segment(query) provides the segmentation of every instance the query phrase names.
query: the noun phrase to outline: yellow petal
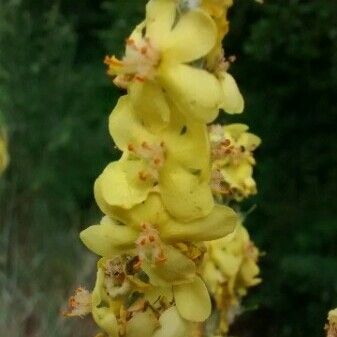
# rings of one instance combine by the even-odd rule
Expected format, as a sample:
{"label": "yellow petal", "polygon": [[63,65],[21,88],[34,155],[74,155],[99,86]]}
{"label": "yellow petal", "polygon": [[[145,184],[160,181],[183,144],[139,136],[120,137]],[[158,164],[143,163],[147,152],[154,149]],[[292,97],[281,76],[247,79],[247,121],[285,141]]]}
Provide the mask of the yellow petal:
{"label": "yellow petal", "polygon": [[163,135],[164,142],[166,150],[166,154],[168,161],[171,158],[177,162],[183,167],[196,171],[201,170],[200,176],[204,179],[209,179],[209,162],[210,158],[208,132],[206,125],[191,119],[188,119],[178,112],[172,110],[172,115],[170,123]]}
{"label": "yellow petal", "polygon": [[196,322],[203,322],[208,318],[211,313],[211,301],[206,287],[204,283],[200,277],[196,277],[196,279],[192,283],[188,284],[183,284],[174,286],[174,295],[176,303],[177,309],[181,316],[185,319],[189,321]]}
{"label": "yellow petal", "polygon": [[252,151],[256,149],[261,143],[261,139],[257,136],[251,133],[245,132],[239,137],[238,141],[238,145],[244,147],[250,151]]}
{"label": "yellow petal", "polygon": [[123,223],[133,227],[139,229],[141,224],[148,223],[160,227],[160,225],[165,223],[168,221],[169,217],[164,207],[159,195],[155,193],[151,193],[146,200],[142,203],[133,207],[131,210],[127,210],[120,208],[114,208],[113,213],[113,217]]}
{"label": "yellow petal", "polygon": [[152,0],[147,3],[146,9],[146,35],[154,45],[155,47],[160,48],[165,44],[168,36],[174,23],[176,16],[176,5],[174,1],[170,0]]}
{"label": "yellow petal", "polygon": [[92,314],[95,321],[98,326],[111,337],[118,337],[118,326],[116,317],[112,308],[110,307],[109,302],[110,301],[107,295],[103,289],[104,285],[104,273],[102,269],[98,269],[96,283],[92,296],[92,306],[93,304]]}
{"label": "yellow petal", "polygon": [[234,123],[224,126],[225,135],[228,134],[232,137],[237,141],[242,135],[244,133],[249,130],[249,128],[246,124],[238,123]]}
{"label": "yellow petal", "polygon": [[[115,108],[112,112],[109,118],[109,130],[112,137],[114,141],[118,148],[124,151],[128,149],[129,144],[139,144],[145,141],[152,142],[154,138],[148,130],[143,125],[139,115],[137,115],[131,103],[130,97],[126,95],[120,98]],[[126,128],[129,132],[124,132]]]}
{"label": "yellow petal", "polygon": [[242,113],[244,109],[244,100],[235,80],[229,73],[224,73],[222,78],[221,81],[220,80],[223,92],[223,99],[221,107],[226,112],[230,114]]}
{"label": "yellow petal", "polygon": [[152,310],[148,309],[147,311],[143,312],[139,312],[135,313],[133,317],[127,322],[126,329],[126,337],[139,337],[140,332],[141,330],[141,336],[144,337],[152,337],[153,332],[154,332],[159,325],[159,323]]}
{"label": "yellow petal", "polygon": [[190,221],[208,215],[212,210],[214,203],[213,196],[208,181],[202,181],[200,176],[201,172],[199,168],[184,169],[172,161],[167,160],[161,171],[159,180],[162,199],[165,206],[171,215],[184,221]]}
{"label": "yellow petal", "polygon": [[202,122],[206,123],[210,123],[217,117],[222,98],[222,90],[219,81],[211,74],[205,70],[193,68],[192,66],[180,64],[162,67],[160,77],[160,81],[179,111],[189,117],[197,119]]}
{"label": "yellow petal", "polygon": [[212,253],[213,259],[216,261],[217,265],[223,274],[224,274],[228,277],[234,277],[238,272],[242,262],[242,256],[236,256],[232,255],[220,250],[214,250]]}
{"label": "yellow petal", "polygon": [[108,217],[104,217],[100,225],[91,226],[80,233],[80,237],[85,246],[96,254],[101,256],[108,257],[112,257],[124,253],[128,250],[132,249],[139,233],[133,229],[124,225],[120,225]]}
{"label": "yellow petal", "polygon": [[244,162],[239,165],[230,165],[220,171],[225,181],[229,184],[231,188],[237,189],[241,194],[246,195],[246,193],[254,193],[255,187],[255,182],[252,178],[253,170],[252,166],[248,162]]}
{"label": "yellow petal", "polygon": [[209,241],[223,237],[234,231],[235,227],[239,220],[238,216],[230,207],[219,205],[215,205],[211,213],[206,217],[187,223],[179,223],[173,220],[161,226],[160,230],[162,238],[168,241]]}
{"label": "yellow petal", "polygon": [[168,60],[173,62],[186,63],[196,60],[206,55],[215,46],[217,34],[217,29],[215,24],[211,17],[201,10],[192,10],[182,15],[168,37],[167,41],[163,47],[163,54],[164,62]]}
{"label": "yellow petal", "polygon": [[259,267],[258,266],[254,260],[250,259],[251,260],[246,260],[242,267],[240,271],[240,276],[239,274],[241,281],[245,286],[250,287],[259,284],[261,281],[261,279],[257,277],[260,271]]}
{"label": "yellow petal", "polygon": [[158,132],[164,127],[165,127],[170,118],[170,110],[164,94],[161,87],[157,84],[155,82],[149,81],[142,83],[135,81],[129,87],[129,95],[133,105],[136,114],[142,125],[149,130],[153,132]]}
{"label": "yellow petal", "polygon": [[148,287],[144,292],[144,298],[150,303],[152,307],[161,307],[160,303],[158,303],[158,298],[160,297],[161,298],[168,303],[173,302],[174,299],[173,294],[172,286],[171,285],[168,287]]}
{"label": "yellow petal", "polygon": [[150,262],[144,261],[142,265],[142,268],[149,277],[150,283],[156,286],[163,287],[167,287],[171,285],[191,282],[195,278],[196,268],[195,263],[184,255],[177,249],[171,246],[165,246],[163,252],[166,260],[153,266]]}
{"label": "yellow petal", "polygon": [[160,324],[160,328],[154,333],[153,337],[186,337],[188,334],[188,328],[189,328],[188,324],[179,314],[176,308],[173,306],[163,312],[159,319]]}
{"label": "yellow petal", "polygon": [[115,206],[128,209],[144,201],[147,197],[153,187],[153,183],[149,180],[141,180],[138,173],[145,170],[147,166],[142,160],[126,160],[122,159],[122,160],[109,164],[98,178],[97,181],[97,189],[100,189],[101,196],[108,205]]}

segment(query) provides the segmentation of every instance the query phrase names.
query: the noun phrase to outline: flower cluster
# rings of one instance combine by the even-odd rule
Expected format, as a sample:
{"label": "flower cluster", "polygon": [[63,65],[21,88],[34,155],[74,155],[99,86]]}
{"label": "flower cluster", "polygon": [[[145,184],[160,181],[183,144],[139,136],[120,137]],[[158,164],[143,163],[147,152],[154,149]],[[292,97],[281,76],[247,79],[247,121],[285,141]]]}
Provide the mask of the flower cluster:
{"label": "flower cluster", "polygon": [[[228,198],[239,199],[255,192],[251,172],[254,163],[252,152],[259,144],[259,138],[245,132],[247,128],[238,124],[221,128],[222,134],[218,136],[217,126],[209,126],[217,117],[220,110],[233,114],[243,112],[244,102],[235,80],[228,72],[232,58],[225,57],[221,42],[228,30],[227,12],[233,1],[228,0],[150,0],[147,5],[145,19],[134,30],[126,41],[124,57],[107,56],[105,60],[109,74],[117,86],[126,90],[126,94],[120,98],[109,119],[109,129],[112,139],[122,154],[120,159],[109,164],[95,182],[94,191],[96,201],[104,216],[99,224],[86,228],[80,235],[82,242],[98,256],[96,284],[92,292],[80,287],[69,301],[67,316],[83,316],[90,313],[101,331],[99,337],[138,337],[140,332],[142,337],[193,337],[202,335],[203,325],[212,312],[211,296],[227,312],[228,303],[224,304],[224,292],[243,295],[246,288],[258,283],[256,262],[258,253],[240,222],[240,216],[230,207],[217,198],[218,193]],[[219,191],[214,191],[216,171],[220,173]],[[222,143],[227,141],[226,150],[222,150]],[[246,171],[239,174],[236,170]],[[227,260],[233,264],[227,266]]]}
{"label": "flower cluster", "polygon": [[219,125],[212,125],[210,128],[210,136],[212,160],[212,169],[211,186],[214,193],[228,200],[233,199],[240,201],[256,193],[256,184],[252,176],[253,172],[253,167],[255,164],[255,160],[253,156],[253,151],[259,146],[261,142],[260,138],[253,134],[248,132],[248,126],[243,124],[231,124],[223,127]]}
{"label": "flower cluster", "polygon": [[207,255],[204,260],[202,273],[208,288],[213,295],[220,320],[219,321],[219,328],[220,332],[225,334],[228,332],[229,326],[234,320],[236,316],[242,311],[240,304],[242,297],[247,294],[247,289],[260,283],[258,262],[259,252],[251,240],[247,231],[242,225],[238,225],[234,233],[231,235],[222,239],[212,241],[207,243],[208,248]]}

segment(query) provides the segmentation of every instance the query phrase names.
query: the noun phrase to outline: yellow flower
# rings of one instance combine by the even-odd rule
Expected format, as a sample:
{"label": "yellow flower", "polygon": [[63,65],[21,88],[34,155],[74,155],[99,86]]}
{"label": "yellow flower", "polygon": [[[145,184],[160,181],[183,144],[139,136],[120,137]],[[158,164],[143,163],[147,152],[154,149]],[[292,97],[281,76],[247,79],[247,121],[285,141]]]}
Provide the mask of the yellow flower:
{"label": "yellow flower", "polygon": [[215,194],[222,195],[227,198],[232,198],[238,201],[256,193],[256,184],[253,178],[253,167],[255,164],[255,160],[253,156],[253,151],[259,146],[261,142],[260,138],[253,134],[248,132],[248,126],[241,124],[231,124],[226,126],[215,125],[210,128],[211,149],[213,160],[211,185],[212,189]]}
{"label": "yellow flower", "polygon": [[1,131],[0,132],[0,175],[2,174],[7,167],[9,163],[9,157],[7,147],[7,138],[6,134],[4,130],[3,130]]}
{"label": "yellow flower", "polygon": [[[232,232],[237,222],[237,217],[233,210],[226,206],[216,205],[211,213],[206,217],[187,223],[180,223],[169,216],[163,207],[160,197],[155,194],[150,194],[145,202],[129,210],[120,209],[114,212],[114,218],[105,217],[100,225],[91,226],[82,232],[80,236],[85,245],[96,254],[109,258],[127,254],[137,259],[137,265],[148,277],[151,285],[161,287],[173,287],[174,295],[178,310],[185,319],[192,321],[204,321],[210,313],[210,305],[208,293],[203,283],[196,273],[196,263],[200,263],[197,255],[188,256],[178,243],[185,242],[200,242],[222,237]],[[190,310],[192,302],[196,306],[195,310]]]}
{"label": "yellow flower", "polygon": [[[133,108],[128,96],[124,96],[119,101],[115,109],[110,116],[109,128],[116,145],[124,152],[121,161],[110,163],[95,183],[95,193],[98,204],[102,208],[101,201],[110,206],[128,209],[144,201],[151,192],[157,192],[161,195],[164,205],[172,216],[187,221],[202,217],[210,213],[214,205],[212,193],[209,185],[210,173],[209,160],[210,156],[207,129],[205,125],[189,120],[172,110],[170,122],[164,124],[156,129],[148,127],[149,122],[156,117],[156,112],[151,109],[147,109],[147,114],[139,114]],[[125,128],[128,128],[128,132],[124,132]]]}
{"label": "yellow flower", "polygon": [[230,56],[227,60],[222,46],[222,41],[229,30],[229,22],[227,18],[228,10],[233,4],[233,0],[202,0],[201,7],[204,10],[212,17],[217,27],[217,40],[213,48],[206,57],[206,67],[210,72],[214,73],[219,80],[222,90],[222,102],[220,106],[224,111],[231,114],[244,112],[244,100],[242,96],[235,80],[228,72],[230,65],[233,60]]}
{"label": "yellow flower", "polygon": [[335,309],[328,312],[328,324],[326,324],[325,328],[327,335],[327,337],[337,337],[337,309]]}
{"label": "yellow flower", "polygon": [[107,57],[106,62],[109,67],[108,73],[112,76],[116,76],[115,83],[120,86],[128,88],[130,94],[136,105],[151,104],[154,97],[161,104],[160,113],[168,110],[168,105],[174,105],[181,113],[198,119],[204,122],[210,122],[216,118],[222,99],[221,87],[217,78],[206,70],[196,63],[210,52],[215,45],[217,33],[216,25],[207,13],[198,8],[182,13],[178,13],[176,1],[172,0],[151,0],[147,5],[145,22],[139,25],[131,35],[127,42],[125,55],[122,60],[118,60],[114,57]]}
{"label": "yellow flower", "polygon": [[233,0],[202,0],[202,8],[210,14],[215,21],[218,29],[218,41],[222,41],[223,37],[228,33],[229,27],[229,22],[227,18],[227,14],[228,10],[233,4]]}
{"label": "yellow flower", "polygon": [[258,278],[259,268],[257,264],[259,255],[259,251],[250,240],[247,230],[242,225],[238,226],[233,234],[225,238],[208,242],[208,252],[204,260],[202,275],[210,292],[213,296],[221,316],[221,331],[226,333],[229,326],[240,311],[240,302],[242,297],[246,295],[248,288],[256,285],[262,281]]}
{"label": "yellow flower", "polygon": [[174,304],[174,295],[172,289],[163,287],[153,287],[145,283],[140,285],[134,284],[130,286],[123,296],[117,297],[112,297],[109,292],[107,285],[114,281],[118,283],[121,278],[126,278],[125,271],[121,270],[119,265],[115,265],[115,269],[111,271],[107,269],[106,262],[103,258],[98,264],[98,269],[95,287],[92,296],[92,314],[95,321],[100,328],[110,337],[117,337],[121,336],[130,337],[138,337],[141,330],[142,337],[188,337],[190,331],[197,323],[190,322],[181,317],[178,310],[178,304]]}

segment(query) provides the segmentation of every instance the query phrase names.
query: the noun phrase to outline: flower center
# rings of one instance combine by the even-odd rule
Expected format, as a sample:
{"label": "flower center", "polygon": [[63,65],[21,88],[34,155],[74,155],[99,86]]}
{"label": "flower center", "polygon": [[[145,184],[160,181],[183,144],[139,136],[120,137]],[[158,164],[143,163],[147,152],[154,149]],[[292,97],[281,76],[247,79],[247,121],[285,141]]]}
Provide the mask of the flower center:
{"label": "flower center", "polygon": [[125,268],[125,264],[121,257],[117,257],[106,261],[105,266],[105,278],[104,283],[108,294],[113,298],[118,296],[123,295],[129,290],[130,284],[126,276]]}
{"label": "flower center", "polygon": [[247,149],[243,146],[238,146],[235,142],[230,136],[228,138],[224,133],[224,131],[221,125],[212,125],[209,129],[211,148],[212,161],[228,159],[233,165],[239,165],[241,160],[248,154]]}
{"label": "flower center", "polygon": [[139,178],[143,181],[151,180],[153,183],[157,183],[159,179],[159,171],[164,164],[165,160],[165,152],[164,143],[156,144],[150,144],[144,141],[139,145],[128,144],[128,150],[132,153],[137,157],[143,159],[148,165],[147,170],[143,170],[139,172]]}
{"label": "flower center", "polygon": [[151,224],[144,223],[140,226],[142,230],[138,238],[135,243],[136,243],[137,253],[139,257],[139,261],[140,265],[144,260],[149,261],[153,264],[158,264],[163,263],[166,259],[163,249],[163,244],[160,238],[158,230],[154,228]]}
{"label": "flower center", "polygon": [[160,61],[160,52],[153,46],[148,38],[144,37],[136,40],[131,38],[127,39],[125,55],[121,61],[114,56],[106,56],[104,63],[108,66],[108,74],[111,76],[116,76],[114,83],[118,86],[126,89],[131,81],[138,81],[142,82],[154,79],[156,69]]}

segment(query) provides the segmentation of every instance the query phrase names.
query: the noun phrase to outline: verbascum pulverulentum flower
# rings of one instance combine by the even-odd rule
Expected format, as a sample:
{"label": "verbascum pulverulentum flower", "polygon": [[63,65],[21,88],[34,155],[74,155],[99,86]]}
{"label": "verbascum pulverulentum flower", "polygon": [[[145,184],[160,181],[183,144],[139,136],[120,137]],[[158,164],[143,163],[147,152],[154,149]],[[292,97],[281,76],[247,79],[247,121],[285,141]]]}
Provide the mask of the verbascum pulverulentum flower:
{"label": "verbascum pulverulentum flower", "polygon": [[[99,337],[202,337],[203,325],[212,312],[211,296],[217,301],[218,286],[214,288],[209,281],[214,270],[208,273],[206,266],[218,263],[213,256],[217,246],[221,259],[234,252],[240,266],[231,289],[232,293],[242,296],[245,289],[253,282],[252,268],[247,255],[230,248],[236,244],[228,243],[228,254],[224,254],[227,235],[233,235],[241,245],[249,239],[242,232],[239,217],[233,209],[214,198],[213,184],[214,160],[213,155],[214,145],[207,124],[217,117],[221,109],[229,113],[241,113],[244,107],[243,98],[233,77],[227,73],[229,65],[219,42],[224,35],[216,16],[202,0],[150,0],[146,7],[146,18],[134,30],[127,40],[124,58],[106,57],[105,62],[108,66],[108,74],[114,78],[114,83],[127,91],[119,100],[109,119],[109,130],[115,144],[122,154],[120,159],[109,164],[95,182],[94,191],[96,201],[104,216],[99,224],[90,227],[81,232],[80,237],[86,247],[99,256],[95,286],[92,293],[81,286],[70,299],[66,316],[84,316],[90,313],[101,330]],[[224,6],[224,16],[229,3],[220,1],[218,6]],[[232,234],[238,225],[236,235]],[[213,57],[215,49],[218,57]]]}
{"label": "verbascum pulverulentum flower", "polygon": [[[151,192],[159,193],[168,212],[174,217],[188,221],[209,214],[213,207],[214,203],[211,190],[209,186],[210,172],[209,159],[210,155],[207,129],[205,125],[187,118],[171,109],[171,117],[169,122],[158,126],[154,129],[155,123],[150,122],[156,118],[156,112],[150,105],[145,114],[139,114],[133,107],[129,96],[123,96],[110,116],[109,129],[116,145],[123,153],[121,160],[110,164],[96,181],[95,190],[96,199],[101,208],[103,202],[109,207],[120,207],[128,209],[144,201]],[[118,183],[118,189],[114,188]],[[127,127],[128,132],[124,132]]]}
{"label": "verbascum pulverulentum flower", "polygon": [[0,176],[4,172],[7,167],[9,163],[8,144],[6,132],[3,128],[1,131],[0,129]]}
{"label": "verbascum pulverulentum flower", "polygon": [[259,137],[253,134],[248,132],[248,126],[243,124],[230,124],[225,126],[217,125],[210,126],[210,135],[212,162],[212,181],[211,185],[214,194],[224,197],[226,199],[234,199],[239,201],[257,193],[255,180],[253,178],[253,168],[256,163],[252,152],[260,145],[261,141]]}
{"label": "verbascum pulverulentum flower", "polygon": [[239,225],[233,234],[227,237],[217,240],[206,242],[207,252],[202,266],[204,279],[208,288],[213,295],[220,318],[219,327],[220,332],[226,334],[230,325],[234,320],[235,316],[240,313],[241,309],[240,305],[242,299],[247,293],[247,289],[260,283],[258,262],[259,252],[251,240],[247,231],[243,225]]}
{"label": "verbascum pulverulentum flower", "polygon": [[[234,80],[223,85],[225,70],[217,70],[222,68],[222,60],[212,69],[207,69],[206,58],[216,44],[218,31],[215,23],[211,16],[200,8],[192,8],[183,12],[177,10],[177,2],[173,0],[152,0],[147,4],[145,20],[134,31],[128,39],[126,45],[125,56],[120,60],[113,56],[105,58],[106,63],[109,67],[108,73],[115,78],[114,82],[119,86],[127,89],[135,108],[140,111],[147,110],[149,106],[155,104],[161,117],[164,121],[170,118],[170,105],[175,107],[180,113],[203,122],[211,122],[217,117],[219,108],[234,107],[236,111],[227,111],[233,113],[242,111],[243,107],[241,95]],[[231,91],[231,96],[226,95],[224,88]]]}
{"label": "verbascum pulverulentum flower", "polygon": [[328,312],[328,322],[325,326],[326,336],[329,337],[337,337],[337,309],[335,309]]}

